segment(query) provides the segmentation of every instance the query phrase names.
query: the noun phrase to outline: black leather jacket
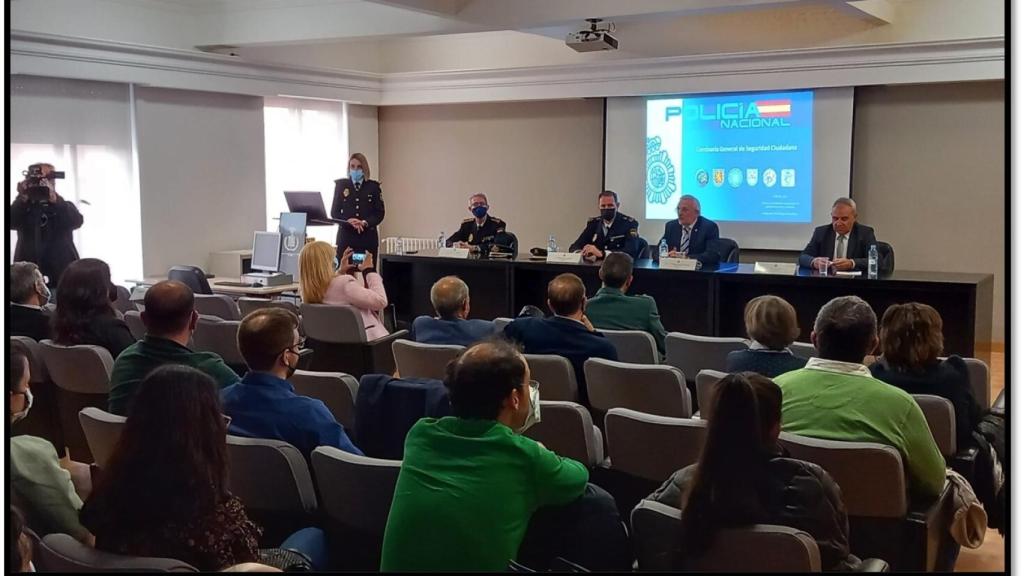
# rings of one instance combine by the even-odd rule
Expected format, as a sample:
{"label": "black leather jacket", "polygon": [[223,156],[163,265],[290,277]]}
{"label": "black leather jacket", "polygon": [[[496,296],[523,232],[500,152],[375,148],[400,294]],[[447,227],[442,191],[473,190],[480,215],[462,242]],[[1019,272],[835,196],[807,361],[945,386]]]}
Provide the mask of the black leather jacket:
{"label": "black leather jacket", "polygon": [[[817,541],[823,570],[853,570],[860,564],[860,559],[850,554],[848,538],[849,530],[847,516],[839,487],[827,473],[817,465],[783,456],[771,457],[766,464],[766,474],[762,481],[768,482],[767,499],[763,504],[768,514],[767,518],[757,519],[755,523],[783,525],[805,531]],[[658,489],[646,498],[673,507],[682,508],[682,495],[694,479],[698,465],[694,464],[677,471]]]}

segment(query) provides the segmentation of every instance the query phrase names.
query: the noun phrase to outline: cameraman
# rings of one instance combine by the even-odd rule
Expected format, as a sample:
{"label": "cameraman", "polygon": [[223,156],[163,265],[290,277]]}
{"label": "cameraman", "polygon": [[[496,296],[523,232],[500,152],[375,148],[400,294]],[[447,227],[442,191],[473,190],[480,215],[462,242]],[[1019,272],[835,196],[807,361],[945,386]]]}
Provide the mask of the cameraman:
{"label": "cameraman", "polygon": [[14,261],[27,261],[36,263],[44,276],[48,277],[50,288],[56,287],[65,268],[79,257],[72,235],[73,231],[81,227],[83,223],[83,217],[74,204],[66,201],[55,191],[54,179],[63,177],[63,173],[56,172],[53,165],[45,163],[31,165],[25,173],[26,177],[17,187],[18,195],[10,207],[10,228],[18,232]]}

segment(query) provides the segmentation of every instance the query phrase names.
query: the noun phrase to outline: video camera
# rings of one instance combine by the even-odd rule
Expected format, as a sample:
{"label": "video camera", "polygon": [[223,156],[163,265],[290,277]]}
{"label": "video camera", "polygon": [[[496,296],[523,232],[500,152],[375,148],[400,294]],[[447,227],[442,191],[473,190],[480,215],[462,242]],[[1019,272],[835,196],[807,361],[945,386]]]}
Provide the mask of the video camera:
{"label": "video camera", "polygon": [[22,184],[24,187],[24,192],[32,202],[46,203],[49,202],[49,197],[52,186],[52,182],[56,179],[65,179],[65,172],[52,170],[48,173],[44,174],[43,169],[46,164],[32,164],[22,173],[25,178]]}

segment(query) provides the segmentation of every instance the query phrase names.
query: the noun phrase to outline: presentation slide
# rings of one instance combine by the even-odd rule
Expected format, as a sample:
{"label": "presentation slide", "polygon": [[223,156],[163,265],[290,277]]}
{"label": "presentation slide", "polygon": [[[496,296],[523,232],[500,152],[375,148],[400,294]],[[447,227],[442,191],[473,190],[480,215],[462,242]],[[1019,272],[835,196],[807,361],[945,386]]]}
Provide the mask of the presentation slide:
{"label": "presentation slide", "polygon": [[700,199],[703,216],[721,222],[780,223],[810,223],[813,217],[814,119],[814,92],[810,90],[721,94],[648,99],[646,103],[646,155],[645,218],[651,220],[675,219],[678,200],[685,193]]}

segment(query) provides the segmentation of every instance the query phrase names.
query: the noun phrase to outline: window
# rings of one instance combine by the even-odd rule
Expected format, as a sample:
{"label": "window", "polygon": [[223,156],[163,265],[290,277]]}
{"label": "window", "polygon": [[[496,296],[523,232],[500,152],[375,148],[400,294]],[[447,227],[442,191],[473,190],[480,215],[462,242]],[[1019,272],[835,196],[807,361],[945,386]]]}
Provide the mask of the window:
{"label": "window", "polygon": [[[348,156],[346,111],[343,103],[292,98],[266,98],[264,112],[266,160],[266,182],[267,230],[277,231],[279,214],[288,210],[283,191],[320,191],[326,212],[330,212],[335,180],[346,176]],[[310,228],[307,234],[333,243],[337,229],[333,226]]]}
{"label": "window", "polygon": [[[66,173],[65,180],[56,180],[56,190],[64,199],[75,203],[84,218],[84,225],[74,233],[74,241],[81,257],[100,258],[109,264],[114,282],[120,284],[142,277],[142,252],[140,199],[132,159],[132,142],[130,86],[121,84],[15,75],[11,83],[11,114],[9,203],[17,196],[16,185],[23,179],[22,172],[32,163],[49,163]],[[16,242],[17,234],[11,230],[10,242]]]}

